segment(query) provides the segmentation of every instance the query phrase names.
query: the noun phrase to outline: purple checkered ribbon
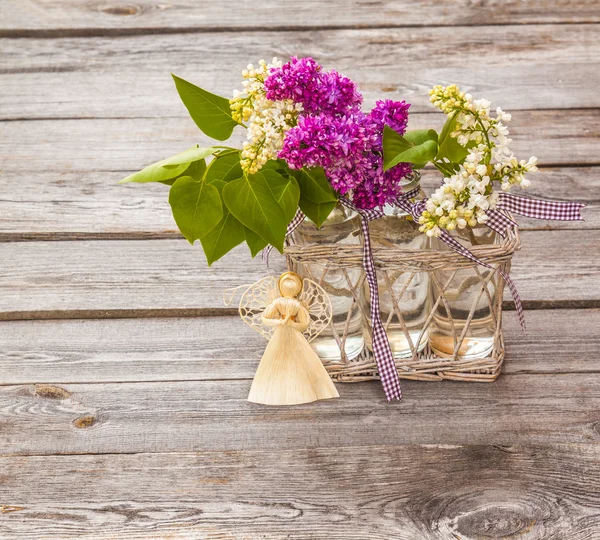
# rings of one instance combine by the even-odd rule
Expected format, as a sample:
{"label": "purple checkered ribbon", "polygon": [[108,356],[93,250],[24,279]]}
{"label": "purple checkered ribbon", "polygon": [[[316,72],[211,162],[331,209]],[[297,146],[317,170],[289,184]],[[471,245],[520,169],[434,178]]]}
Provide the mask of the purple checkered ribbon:
{"label": "purple checkered ribbon", "polygon": [[[518,318],[522,328],[525,329],[525,323],[521,299],[514,283],[508,274],[499,268],[497,269],[477,257],[468,249],[462,244],[455,239],[446,231],[442,230],[439,238],[452,249],[477,264],[498,272],[502,277],[512,293]],[[397,201],[397,206],[412,216],[417,223],[425,207],[426,200],[411,202],[410,199],[418,194],[418,188],[414,188],[416,189],[401,195]],[[511,219],[506,218],[509,222],[514,223]]]}
{"label": "purple checkered ribbon", "polygon": [[359,214],[361,218],[361,226],[363,237],[363,265],[370,292],[370,312],[372,331],[372,348],[382,385],[388,402],[402,397],[399,377],[387,336],[381,319],[379,301],[377,278],[372,253],[368,223],[372,220],[384,217],[384,212],[380,209],[365,210],[356,208],[354,204],[344,197],[340,197],[340,201],[343,205]]}
{"label": "purple checkered ribbon", "polygon": [[517,223],[510,219],[505,213],[508,212],[526,217],[537,219],[568,221],[582,221],[581,209],[586,206],[582,203],[566,201],[549,201],[522,197],[507,193],[501,192],[495,209],[487,212],[488,220],[485,224],[504,237],[507,229],[518,226]]}

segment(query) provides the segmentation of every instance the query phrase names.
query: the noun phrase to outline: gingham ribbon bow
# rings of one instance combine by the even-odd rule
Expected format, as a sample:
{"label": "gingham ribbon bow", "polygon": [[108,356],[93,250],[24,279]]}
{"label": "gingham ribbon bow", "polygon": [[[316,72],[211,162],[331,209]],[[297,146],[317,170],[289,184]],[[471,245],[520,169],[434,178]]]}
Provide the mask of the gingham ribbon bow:
{"label": "gingham ribbon bow", "polygon": [[368,223],[372,220],[385,216],[383,210],[379,209],[364,210],[357,208],[354,204],[344,197],[340,197],[341,204],[358,213],[361,218],[361,226],[363,237],[363,266],[369,287],[370,297],[370,313],[372,332],[372,348],[382,385],[388,402],[394,399],[401,399],[402,396],[399,377],[387,335],[381,319],[377,279],[372,253]]}

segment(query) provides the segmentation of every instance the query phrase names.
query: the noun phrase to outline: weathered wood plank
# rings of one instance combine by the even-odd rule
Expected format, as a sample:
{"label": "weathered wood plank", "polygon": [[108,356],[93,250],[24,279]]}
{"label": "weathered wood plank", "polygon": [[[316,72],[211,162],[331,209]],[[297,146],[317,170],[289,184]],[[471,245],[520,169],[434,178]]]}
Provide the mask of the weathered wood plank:
{"label": "weathered wood plank", "polygon": [[593,540],[600,525],[600,451],[598,445],[491,446],[407,445],[396,447],[298,449],[294,451],[246,451],[96,456],[0,457],[4,495],[2,502],[17,508],[0,519],[0,533],[13,539],[54,538],[163,538],[205,540],[266,539],[279,538],[349,540],[430,540],[500,538]]}
{"label": "weathered wood plank", "polygon": [[[168,206],[168,188],[162,184],[132,185],[117,185],[115,181],[129,172],[48,172],[23,174],[20,170],[3,174],[0,182],[10,193],[0,198],[0,241],[14,241],[26,239],[87,239],[95,237],[121,239],[180,237]],[[586,203],[585,222],[559,222],[519,219],[522,229],[563,229],[600,228],[600,167],[560,167],[541,170],[539,175],[531,177],[533,184],[525,194],[551,199],[571,199]],[[424,171],[423,187],[429,193],[439,185],[440,175],[435,171]]]}
{"label": "weathered wood plank", "polygon": [[114,35],[125,30],[162,32],[177,29],[201,31],[236,27],[256,30],[251,21],[268,21],[270,28],[286,28],[341,27],[451,25],[600,22],[600,11],[596,2],[589,0],[562,1],[536,0],[525,3],[515,0],[501,2],[485,2],[474,4],[463,1],[446,6],[434,0],[365,2],[323,2],[309,0],[299,4],[290,0],[284,0],[276,3],[242,0],[236,3],[236,9],[221,3],[198,3],[190,0],[167,4],[154,0],[144,0],[128,5],[98,4],[90,1],[70,0],[49,3],[42,0],[4,0],[0,6],[1,29],[4,35],[22,35],[28,30],[42,31],[41,35],[61,35],[75,33],[87,35],[96,31]]}
{"label": "weathered wood plank", "polygon": [[240,88],[241,72],[248,62],[256,62],[263,57],[314,56],[328,68],[335,68],[354,79],[365,96],[365,105],[370,108],[378,98],[405,99],[413,104],[413,111],[432,111],[427,92],[433,85],[453,82],[507,110],[581,108],[600,107],[600,98],[594,90],[600,83],[600,61],[596,46],[600,39],[600,25],[542,25],[538,26],[489,26],[478,30],[468,26],[451,28],[435,27],[395,29],[285,32],[225,32],[191,35],[149,35],[113,38],[101,37],[56,39],[1,39],[0,44],[3,54],[0,60],[1,118],[146,117],[168,117],[185,113],[168,73],[174,72],[216,93],[231,95],[233,88]]}
{"label": "weathered wood plank", "polygon": [[[247,249],[241,246],[208,269],[199,246],[192,248],[184,239],[176,240],[118,241],[87,241],[0,243],[0,319],[72,317],[73,318],[139,316],[207,315],[223,310],[222,293],[224,289],[255,281],[269,272],[275,273],[283,268],[282,259],[273,253],[271,268],[267,269],[259,257],[251,261]],[[600,239],[596,231],[525,231],[522,235],[524,249],[516,255],[512,275],[526,304],[541,307],[562,307],[566,304],[594,306],[600,297],[596,286],[600,272]]]}
{"label": "weathered wood plank", "polygon": [[591,374],[504,375],[493,384],[403,381],[403,401],[387,404],[379,381],[337,385],[341,398],[291,407],[266,407],[246,402],[251,380],[235,380],[171,382],[0,386],[1,431],[0,454],[37,454],[111,453],[310,448],[391,444],[490,444],[545,444],[563,442],[597,444],[600,440],[600,378]]}
{"label": "weathered wood plank", "polygon": [[48,318],[60,317],[60,311],[81,310],[79,314],[84,316],[91,311],[95,317],[120,317],[135,316],[141,310],[151,310],[150,315],[172,316],[183,308],[189,314],[205,315],[224,310],[223,297],[224,289],[254,282],[268,274],[283,270],[283,258],[273,253],[269,270],[259,256],[252,260],[246,246],[239,246],[228,258],[217,262],[208,268],[199,244],[193,248],[184,239],[174,240],[53,242],[9,243],[0,244],[1,273],[0,278],[0,311],[34,312],[45,311]]}
{"label": "weathered wood plank", "polygon": [[[245,326],[237,316],[226,317],[93,320],[7,321],[0,322],[0,383],[4,384],[169,381],[252,378],[266,344],[263,338]],[[596,353],[600,348],[600,336],[592,330],[600,327],[600,309],[578,310],[531,310],[526,313],[528,332],[521,332],[513,312],[505,313],[504,323],[507,358],[504,365],[504,373],[513,374],[536,373],[600,373],[600,359]],[[244,342],[243,356],[239,354],[239,342]]]}
{"label": "weathered wood plank", "polygon": [[[0,158],[3,175],[18,173],[25,174],[50,173],[110,172],[106,182],[117,182],[122,176],[122,171],[134,171],[163,158],[182,151],[197,143],[209,146],[213,141],[202,135],[190,118],[184,117],[175,118],[95,119],[36,121],[20,121],[0,123]],[[514,152],[525,159],[535,154],[543,166],[586,165],[600,165],[597,149],[600,143],[600,109],[593,110],[520,111],[511,122],[511,134]],[[410,129],[435,128],[440,129],[446,117],[442,114],[417,114],[411,116]],[[241,144],[245,134],[241,128],[233,136],[231,145]]]}

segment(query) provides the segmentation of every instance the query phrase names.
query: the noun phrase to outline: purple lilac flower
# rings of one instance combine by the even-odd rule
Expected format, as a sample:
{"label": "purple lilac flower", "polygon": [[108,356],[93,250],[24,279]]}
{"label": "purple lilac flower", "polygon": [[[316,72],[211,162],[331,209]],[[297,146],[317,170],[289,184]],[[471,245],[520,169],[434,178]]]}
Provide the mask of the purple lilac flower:
{"label": "purple lilac flower", "polygon": [[369,174],[365,176],[360,184],[353,192],[353,201],[358,208],[373,208],[395,201],[401,192],[401,181],[413,171],[409,163],[401,163],[387,171],[383,171],[383,149],[382,145],[383,127],[387,125],[402,135],[405,133],[408,120],[408,110],[410,106],[405,101],[397,102],[390,100],[378,101],[369,114],[372,129],[377,133],[376,142],[372,148],[370,157],[372,164]]}
{"label": "purple lilac flower", "polygon": [[360,111],[339,118],[325,114],[316,116],[304,115],[299,117],[298,124],[286,133],[283,149],[279,152],[279,157],[285,159],[291,168],[298,169],[305,167],[324,167],[331,185],[340,193],[344,194],[358,186],[364,175],[364,169],[370,167],[368,156],[371,146],[377,142],[372,139],[374,134],[368,124],[366,115]]}
{"label": "purple lilac flower", "polygon": [[383,131],[383,127],[387,125],[401,135],[405,134],[408,120],[408,110],[411,106],[404,101],[398,102],[390,100],[376,101],[376,105],[369,113],[373,122]]}
{"label": "purple lilac flower", "polygon": [[290,99],[297,103],[302,103],[305,114],[329,114],[334,115],[343,114],[359,107],[362,102],[362,96],[358,91],[354,82],[335,71],[324,72],[321,66],[313,59],[309,57],[300,59],[292,57],[290,61],[279,68],[272,69],[264,84],[267,99],[275,101]]}
{"label": "purple lilac flower", "polygon": [[400,194],[402,190],[400,182],[413,171],[409,163],[401,163],[389,170],[384,172],[383,169],[382,157],[374,155],[371,172],[358,187],[353,190],[352,197],[353,202],[358,208],[367,209],[383,206],[396,200]]}
{"label": "purple lilac flower", "polygon": [[356,110],[343,116],[332,116],[328,114],[299,116],[297,125],[286,133],[283,149],[279,152],[279,157],[285,159],[290,167],[297,169],[304,167],[323,167],[332,187],[342,195],[352,190],[352,198],[357,207],[366,209],[384,205],[395,200],[401,192],[400,181],[412,172],[410,165],[402,163],[387,171],[383,172],[382,139],[383,128],[386,124],[402,134],[406,131],[409,104],[387,100],[377,102],[375,107],[368,115]]}

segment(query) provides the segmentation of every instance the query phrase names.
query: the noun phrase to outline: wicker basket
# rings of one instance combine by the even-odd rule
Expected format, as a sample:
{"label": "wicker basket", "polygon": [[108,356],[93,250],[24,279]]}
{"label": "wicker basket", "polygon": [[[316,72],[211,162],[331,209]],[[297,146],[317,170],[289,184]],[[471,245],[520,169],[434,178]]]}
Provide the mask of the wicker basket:
{"label": "wicker basket", "polygon": [[[409,273],[409,280],[417,272],[429,272],[431,280],[436,278],[434,272],[441,269],[452,272],[460,269],[471,268],[481,281],[481,294],[487,294],[495,331],[492,351],[488,357],[474,360],[456,357],[462,343],[479,299],[474,304],[462,332],[458,335],[452,322],[455,354],[449,358],[437,356],[427,344],[420,353],[413,349],[412,357],[395,360],[400,378],[426,381],[453,380],[480,382],[493,382],[500,373],[505,353],[502,332],[502,307],[504,282],[498,272],[491,272],[485,278],[480,267],[463,256],[450,249],[437,251],[430,250],[386,249],[373,248],[374,263],[379,273],[385,277],[389,271]],[[299,264],[323,266],[325,275],[327,268],[345,269],[362,268],[362,247],[358,245],[323,245],[309,246],[291,245],[286,248],[287,263],[291,270],[297,270]],[[341,362],[323,361],[333,379],[339,382],[357,382],[379,378],[375,361],[371,352],[366,348],[356,359],[348,360],[343,353]],[[500,244],[471,246],[472,253],[482,261],[509,272],[513,254],[520,248],[518,231],[514,228]],[[353,285],[348,278],[354,301],[361,310],[365,331],[371,332],[368,322],[368,315],[358,299],[358,288],[366,286],[363,274]],[[426,327],[430,324],[440,303],[446,303],[443,293],[432,299],[431,309],[425,323]],[[495,292],[492,298],[486,284],[487,279],[495,279]],[[333,332],[342,351],[345,335]],[[395,316],[402,322],[402,313],[395,307]],[[445,292],[444,284],[437,283],[438,290]],[[308,276],[318,282],[322,280],[322,276]],[[395,304],[401,308],[402,300],[401,296]]]}

